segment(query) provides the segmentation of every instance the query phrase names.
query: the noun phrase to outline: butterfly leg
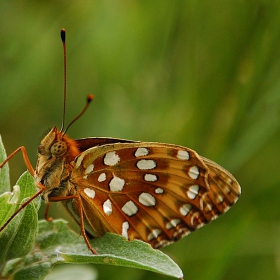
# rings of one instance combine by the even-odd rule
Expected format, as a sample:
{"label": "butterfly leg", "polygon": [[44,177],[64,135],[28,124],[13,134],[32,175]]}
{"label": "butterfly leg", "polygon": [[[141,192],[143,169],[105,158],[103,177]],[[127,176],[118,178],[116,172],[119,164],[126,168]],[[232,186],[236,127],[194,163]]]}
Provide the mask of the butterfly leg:
{"label": "butterfly leg", "polygon": [[[97,251],[92,248],[87,237],[84,225],[84,219],[82,205],[81,197],[78,195],[72,195],[70,196],[51,197],[50,196],[49,201],[52,202],[66,200],[73,199],[77,199],[78,203],[78,207],[80,220],[80,227],[82,236],[83,236],[88,248],[94,255],[98,255]],[[45,212],[45,219],[46,217],[48,218]],[[47,211],[49,207],[47,205]]]}
{"label": "butterfly leg", "polygon": [[50,203],[51,202],[47,203],[45,212],[44,217],[46,221],[50,222],[54,219],[53,218],[48,216],[49,211],[50,207]]}
{"label": "butterfly leg", "polygon": [[33,177],[34,175],[34,170],[30,161],[25,147],[23,146],[22,146],[18,148],[13,152],[0,164],[0,168],[1,168],[15,155],[19,152],[21,151],[22,153],[23,159],[26,166],[29,172]]}

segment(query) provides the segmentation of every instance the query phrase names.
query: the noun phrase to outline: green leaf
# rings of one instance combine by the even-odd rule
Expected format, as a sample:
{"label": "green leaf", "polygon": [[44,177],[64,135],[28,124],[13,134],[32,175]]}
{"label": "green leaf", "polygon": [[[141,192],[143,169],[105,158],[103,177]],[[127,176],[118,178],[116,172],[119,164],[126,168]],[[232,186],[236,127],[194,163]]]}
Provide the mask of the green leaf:
{"label": "green leaf", "polygon": [[[91,241],[91,245],[98,251],[98,255],[94,255],[90,252],[85,243],[83,238],[70,230],[64,220],[55,220],[50,222],[39,220],[39,230],[35,246],[36,250],[28,255],[19,262],[10,263],[5,272],[14,273],[14,279],[43,279],[45,275],[49,273],[53,265],[59,263],[65,263],[82,264],[91,263],[130,267],[147,270],[179,278],[183,276],[181,269],[166,255],[160,251],[154,249],[146,243],[137,240],[129,242],[122,237],[118,235],[110,233],[105,234],[102,238],[96,238]],[[36,275],[36,278],[32,278],[32,274]]]}
{"label": "green leaf", "polygon": [[[53,230],[52,227],[60,233],[62,233],[61,238],[65,238],[64,232],[67,231],[67,241],[64,241],[65,247],[55,251],[64,259],[65,263],[86,263],[107,264],[138,268],[152,271],[176,277],[182,277],[182,271],[170,258],[159,250],[155,250],[148,244],[139,240],[127,241],[124,237],[111,233],[107,233],[101,238],[96,238],[91,241],[92,247],[96,249],[99,255],[94,255],[89,251],[82,238],[78,240],[76,235],[69,231],[68,228],[63,220],[59,220],[52,226],[42,222],[41,226],[46,226],[48,230]],[[54,242],[51,246],[58,246]]]}
{"label": "green leaf", "polygon": [[37,212],[35,207],[33,203],[30,203],[21,211],[15,217],[1,233],[0,240],[0,247],[4,249],[2,249],[0,255],[0,262],[2,265],[5,261],[17,258],[22,257],[29,253],[33,247],[37,231]]}
{"label": "green leaf", "polygon": [[[5,261],[17,258],[22,257],[29,253],[33,247],[37,231],[37,225],[38,219],[37,212],[39,208],[40,200],[35,199],[16,215],[10,223],[5,227],[0,236],[0,248],[5,248],[0,251],[0,262],[2,265]],[[14,193],[6,192],[0,196],[1,205],[0,218],[1,216],[0,224],[3,225],[7,220],[20,206],[22,204],[27,201],[30,196],[36,192],[36,189],[33,177],[26,171],[19,179],[14,189]],[[28,196],[25,198],[22,196]]]}
{"label": "green leaf", "polygon": [[[16,184],[13,188],[13,192],[6,192],[1,195],[0,196],[0,206],[1,204],[0,213],[0,226],[2,227],[4,224],[11,216],[22,204],[25,200],[33,195],[37,192],[37,189],[34,183],[34,179],[28,172],[24,172],[20,177]],[[36,207],[36,210],[39,210],[41,200],[40,198],[36,198],[33,202]],[[0,177],[1,179],[1,174]]]}
{"label": "green leaf", "polygon": [[[9,170],[8,163],[6,163],[0,170],[0,222],[0,226],[1,228],[11,215],[15,212],[16,208],[16,204],[19,200],[20,192],[20,190],[18,186],[14,186],[14,188],[13,192],[10,192],[10,185]],[[0,163],[1,163],[7,158],[6,153],[3,144],[2,139],[0,134]]]}
{"label": "green leaf", "polygon": [[[7,191],[10,191],[10,186],[9,169],[8,164],[5,164],[3,168],[0,169],[0,194],[1,194]],[[2,163],[6,158],[7,157],[6,154],[2,140],[1,134],[0,136],[0,163]],[[1,203],[0,205],[2,205]]]}
{"label": "green leaf", "polygon": [[[26,258],[22,259],[21,262],[10,263],[9,268],[9,272],[15,272],[14,279],[42,279],[50,270],[52,266],[57,263],[66,263],[83,264],[88,263],[103,264],[107,264],[137,268],[148,270],[179,278],[183,276],[180,269],[169,257],[158,250],[152,249],[151,246],[141,241],[136,241],[128,242],[122,237],[118,235],[107,233],[104,237],[95,239],[91,241],[92,246],[98,250],[99,255],[93,255],[88,249],[83,239],[79,237],[67,227],[67,223],[62,220],[55,220],[52,222],[47,222],[42,219],[39,223],[39,230],[36,242],[36,258],[34,258],[35,252],[31,252]],[[36,278],[31,278],[32,274],[36,274]]]}
{"label": "green leaf", "polygon": [[[20,186],[20,196],[19,200],[21,200],[32,197],[38,191],[36,186],[35,183],[34,179],[31,174],[27,171],[20,176],[16,184]],[[42,198],[38,197],[32,201],[37,210],[39,210],[41,203],[41,199]],[[20,206],[21,205],[18,205],[18,209]]]}
{"label": "green leaf", "polygon": [[4,224],[11,216],[16,210],[18,207],[18,203],[20,195],[20,187],[17,185],[16,184],[13,188],[13,192],[6,192],[1,195],[0,196],[0,206],[1,204],[0,213],[0,226],[1,228]]}
{"label": "green leaf", "polygon": [[92,266],[84,265],[68,265],[67,264],[63,265],[55,266],[52,270],[51,274],[47,275],[45,279],[46,280],[55,280],[59,279],[76,280],[76,279],[83,280],[97,280],[98,278],[98,272],[96,268]]}
{"label": "green leaf", "polygon": [[[35,199],[30,203],[12,219],[12,221],[0,232],[0,272],[5,265],[5,262],[25,256],[30,252],[33,247],[36,236],[38,219],[37,214],[40,204],[41,199]],[[8,163],[6,163],[4,167],[0,169],[0,188],[1,192],[0,199],[0,226],[2,227],[5,223],[28,198],[38,191],[34,183],[34,178],[27,172],[21,175],[15,186],[13,188],[13,192],[10,192],[9,174]],[[3,162],[6,158],[6,154],[0,137],[0,162]]]}

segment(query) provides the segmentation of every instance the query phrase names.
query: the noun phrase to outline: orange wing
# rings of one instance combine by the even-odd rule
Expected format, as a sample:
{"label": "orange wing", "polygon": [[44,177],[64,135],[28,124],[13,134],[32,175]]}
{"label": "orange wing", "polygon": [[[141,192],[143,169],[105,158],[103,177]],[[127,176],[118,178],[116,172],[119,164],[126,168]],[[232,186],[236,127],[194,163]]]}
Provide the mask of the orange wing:
{"label": "orange wing", "polygon": [[[82,200],[86,229],[94,235],[101,236],[108,231],[122,235],[129,240],[139,239],[149,243],[156,248],[164,246],[179,239],[214,219],[229,209],[237,200],[241,191],[239,185],[233,176],[217,164],[207,159],[201,157],[191,149],[173,145],[156,143],[136,142],[132,143],[114,143],[91,148],[81,153],[75,160],[75,165],[70,180],[75,187]],[[72,207],[77,208],[74,200]]]}

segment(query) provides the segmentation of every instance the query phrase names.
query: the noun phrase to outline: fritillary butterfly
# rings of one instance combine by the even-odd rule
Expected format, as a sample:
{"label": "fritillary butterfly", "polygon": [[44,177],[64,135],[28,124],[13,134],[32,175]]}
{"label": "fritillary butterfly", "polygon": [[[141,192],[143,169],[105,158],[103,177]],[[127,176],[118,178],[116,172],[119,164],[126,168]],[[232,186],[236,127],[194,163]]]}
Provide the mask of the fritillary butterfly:
{"label": "fritillary butterfly", "polygon": [[[148,243],[155,248],[159,248],[176,241],[226,212],[237,200],[241,192],[240,186],[234,177],[226,170],[217,164],[200,156],[193,150],[180,146],[160,143],[142,142],[110,138],[88,138],[76,140],[72,140],[65,134],[66,130],[59,130],[54,126],[42,140],[38,150],[38,159],[36,169],[33,169],[24,146],[15,151],[1,164],[0,168],[15,154],[21,150],[26,165],[40,190],[22,206],[8,221],[1,230],[7,225],[16,214],[36,197],[41,195],[46,203],[61,201],[81,227],[81,232],[89,249],[96,255],[96,250],[89,243],[87,233],[99,237],[108,232],[116,233],[123,236],[128,240],[139,239]],[[61,31],[65,55],[65,29]],[[93,99],[89,94],[87,105]],[[85,111],[86,107],[74,121]]]}

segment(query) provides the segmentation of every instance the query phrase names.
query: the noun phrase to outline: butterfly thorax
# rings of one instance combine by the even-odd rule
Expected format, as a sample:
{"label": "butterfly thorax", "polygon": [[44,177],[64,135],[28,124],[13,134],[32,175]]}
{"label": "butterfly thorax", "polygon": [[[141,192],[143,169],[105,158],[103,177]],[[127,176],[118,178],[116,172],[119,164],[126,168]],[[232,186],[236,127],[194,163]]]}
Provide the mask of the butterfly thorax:
{"label": "butterfly thorax", "polygon": [[69,137],[55,127],[42,139],[42,140],[38,148],[38,158],[35,173],[35,181],[38,185],[39,182],[45,186],[46,190],[42,193],[42,197],[47,203],[50,196],[62,196],[73,195],[75,191],[71,185],[70,185],[68,180],[71,174],[73,168],[71,164],[70,164],[74,159],[80,152],[75,141],[70,139]]}

